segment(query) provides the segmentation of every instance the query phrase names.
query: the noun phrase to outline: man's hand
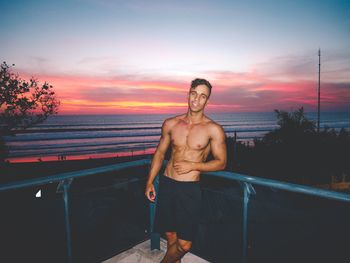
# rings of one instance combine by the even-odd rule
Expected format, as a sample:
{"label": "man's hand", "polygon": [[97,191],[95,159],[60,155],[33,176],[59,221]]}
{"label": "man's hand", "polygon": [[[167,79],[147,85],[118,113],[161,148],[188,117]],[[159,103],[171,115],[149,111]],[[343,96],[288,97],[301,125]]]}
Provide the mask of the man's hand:
{"label": "man's hand", "polygon": [[189,173],[191,171],[195,170],[194,168],[194,164],[193,162],[185,161],[178,161],[180,162],[175,162],[173,166],[177,174],[182,174]]}
{"label": "man's hand", "polygon": [[154,202],[156,197],[156,193],[153,183],[151,184],[147,184],[146,187],[145,191],[145,195],[147,198],[148,199],[152,202]]}

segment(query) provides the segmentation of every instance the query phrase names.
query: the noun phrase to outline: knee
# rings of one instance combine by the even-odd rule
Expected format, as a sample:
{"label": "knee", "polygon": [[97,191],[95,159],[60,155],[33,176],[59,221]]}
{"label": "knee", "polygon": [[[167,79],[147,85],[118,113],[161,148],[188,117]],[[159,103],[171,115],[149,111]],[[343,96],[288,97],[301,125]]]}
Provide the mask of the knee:
{"label": "knee", "polygon": [[176,240],[177,238],[176,232],[167,232],[165,233],[167,240]]}
{"label": "knee", "polygon": [[182,252],[186,252],[185,253],[189,251],[191,249],[192,243],[191,241],[179,240],[178,240],[176,244],[177,245],[177,249]]}

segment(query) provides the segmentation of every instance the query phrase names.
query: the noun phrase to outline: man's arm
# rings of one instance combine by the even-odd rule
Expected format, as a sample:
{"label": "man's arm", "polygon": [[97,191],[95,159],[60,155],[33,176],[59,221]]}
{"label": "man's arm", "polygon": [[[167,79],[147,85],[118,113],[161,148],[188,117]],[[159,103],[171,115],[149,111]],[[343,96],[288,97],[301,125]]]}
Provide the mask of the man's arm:
{"label": "man's arm", "polygon": [[155,178],[162,166],[163,161],[167,150],[170,144],[170,134],[169,121],[165,120],[162,126],[162,131],[160,141],[158,145],[155,153],[153,157],[150,170],[148,175],[148,179],[146,183],[145,195],[150,201],[154,202],[155,200],[156,195],[155,190],[153,183],[153,182]]}
{"label": "man's arm", "polygon": [[226,137],[224,131],[221,126],[217,125],[215,125],[211,130],[211,138],[210,145],[212,154],[214,158],[214,159],[208,162],[206,162],[194,163],[194,169],[192,170],[197,170],[203,172],[216,171],[225,169],[227,160],[226,139]]}
{"label": "man's arm", "polygon": [[223,170],[226,166],[227,158],[226,143],[226,139],[224,131],[221,126],[217,125],[210,128],[211,138],[210,145],[212,154],[214,159],[208,162],[193,162],[183,161],[175,163],[174,166],[175,169],[178,174],[182,174],[187,173],[194,170],[197,171],[205,172]]}

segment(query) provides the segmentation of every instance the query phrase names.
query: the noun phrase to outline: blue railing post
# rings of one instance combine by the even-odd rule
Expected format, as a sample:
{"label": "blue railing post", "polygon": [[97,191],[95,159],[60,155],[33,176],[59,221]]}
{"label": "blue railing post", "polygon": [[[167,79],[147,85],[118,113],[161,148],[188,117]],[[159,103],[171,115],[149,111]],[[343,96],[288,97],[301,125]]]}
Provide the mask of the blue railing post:
{"label": "blue railing post", "polygon": [[248,183],[244,182],[243,183],[242,182],[244,195],[243,200],[243,235],[242,254],[242,262],[245,263],[247,262],[248,242],[248,210],[249,198],[251,194],[255,194],[255,191],[252,185]]}
{"label": "blue railing post", "polygon": [[149,206],[150,212],[150,234],[151,246],[151,250],[156,249],[160,250],[160,234],[155,232],[154,233],[154,228],[155,218],[156,208],[158,196],[158,190],[159,180],[159,176],[156,176],[153,183],[155,188],[156,194],[156,198],[154,202],[150,202],[150,208]]}
{"label": "blue railing post", "polygon": [[69,189],[73,179],[66,179],[62,181],[61,181],[58,186],[57,192],[63,192],[64,209],[65,223],[66,234],[67,250],[67,259],[69,263],[73,263],[72,252],[71,228],[70,222],[69,203]]}

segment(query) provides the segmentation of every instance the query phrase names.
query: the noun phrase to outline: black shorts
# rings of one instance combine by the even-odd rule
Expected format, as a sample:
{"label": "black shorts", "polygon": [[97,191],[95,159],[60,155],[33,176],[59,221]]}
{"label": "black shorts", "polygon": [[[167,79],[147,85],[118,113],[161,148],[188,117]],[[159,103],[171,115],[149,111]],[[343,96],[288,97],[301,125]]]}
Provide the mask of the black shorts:
{"label": "black shorts", "polygon": [[199,220],[200,216],[202,195],[199,181],[184,182],[175,180],[161,174],[159,182],[159,187],[157,199],[155,226],[155,231],[160,233],[169,232],[176,232],[179,239],[190,241],[193,241]]}

